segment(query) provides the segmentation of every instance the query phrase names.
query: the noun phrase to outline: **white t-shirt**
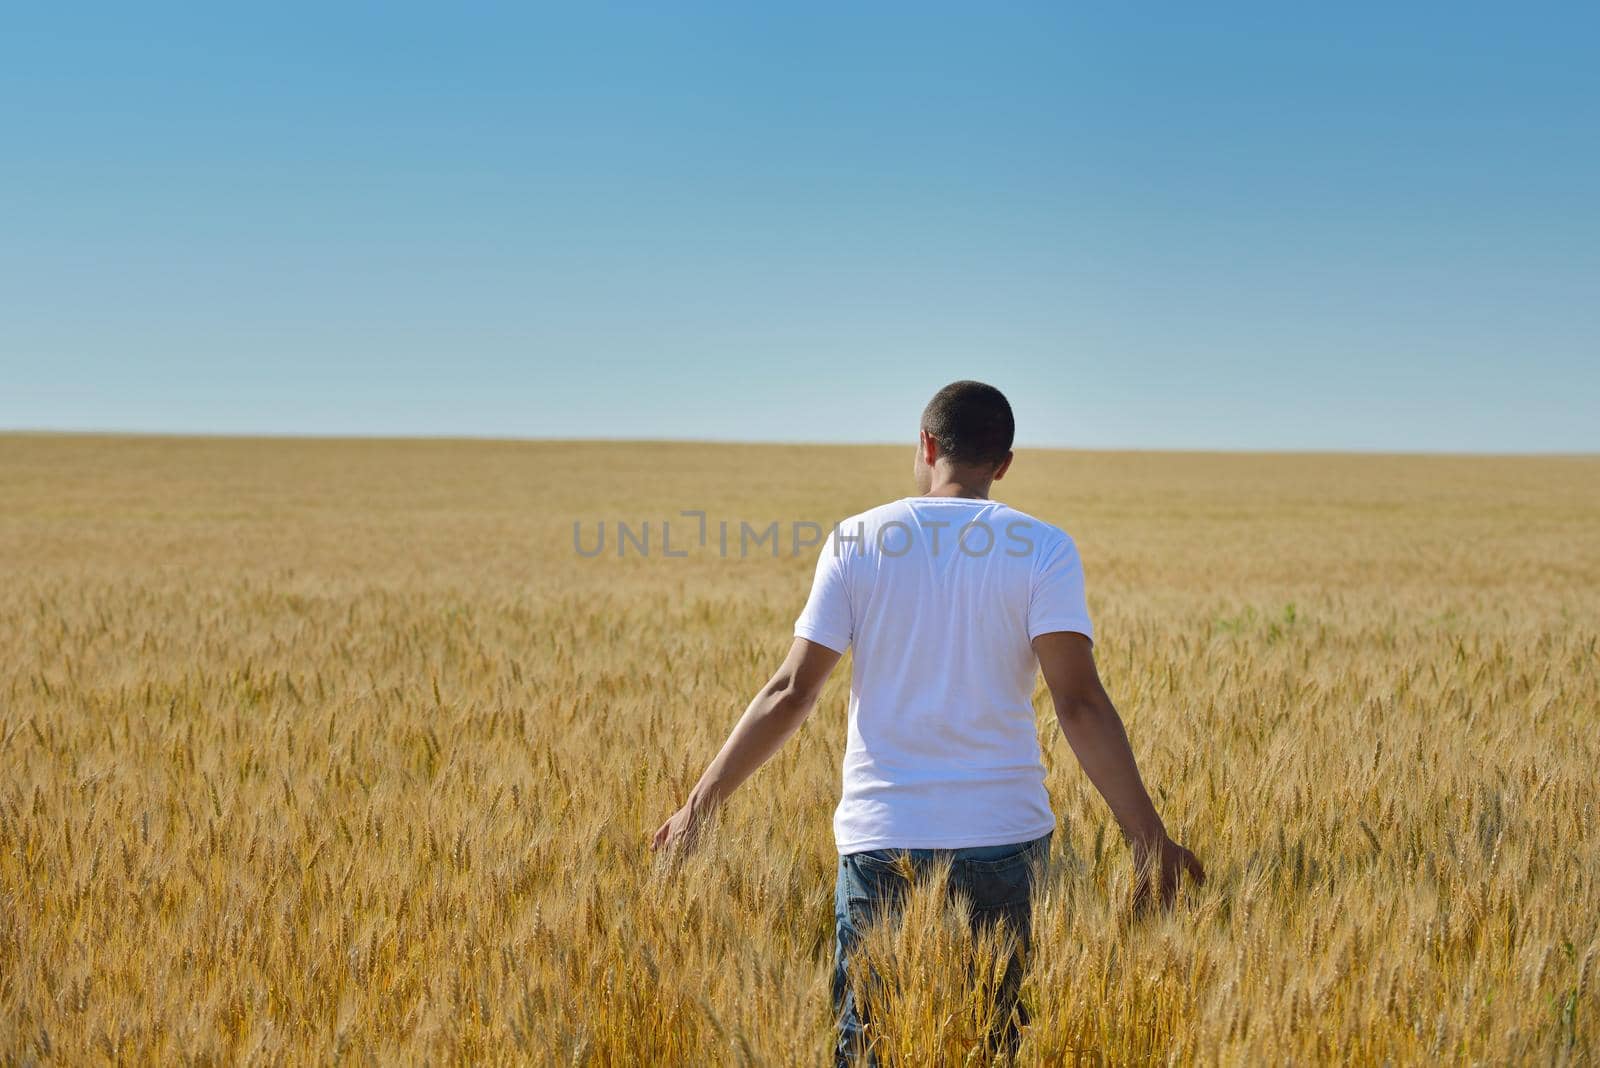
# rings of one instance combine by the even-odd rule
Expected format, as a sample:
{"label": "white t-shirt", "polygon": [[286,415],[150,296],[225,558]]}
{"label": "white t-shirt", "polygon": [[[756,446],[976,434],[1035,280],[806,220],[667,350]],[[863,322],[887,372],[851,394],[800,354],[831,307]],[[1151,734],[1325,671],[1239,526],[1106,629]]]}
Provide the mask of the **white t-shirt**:
{"label": "white t-shirt", "polygon": [[950,497],[911,497],[883,505],[838,523],[822,547],[809,600],[795,625],[795,635],[842,652],[854,645],[842,797],[833,824],[839,853],[881,848],[958,848],[1028,841],[1054,829],[1055,819],[1044,784],[1032,695],[1038,664],[1030,643],[1040,633],[1071,630],[1092,638],[1080,559],[1071,537],[1052,525],[993,500]]}

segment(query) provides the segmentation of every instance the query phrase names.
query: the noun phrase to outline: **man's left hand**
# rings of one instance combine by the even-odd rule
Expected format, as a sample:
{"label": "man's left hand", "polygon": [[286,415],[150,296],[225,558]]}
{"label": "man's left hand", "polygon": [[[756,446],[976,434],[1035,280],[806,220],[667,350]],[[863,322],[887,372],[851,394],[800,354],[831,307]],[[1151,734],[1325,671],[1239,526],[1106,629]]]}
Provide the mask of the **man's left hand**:
{"label": "man's left hand", "polygon": [[687,803],[676,812],[655,832],[651,844],[652,852],[664,851],[669,854],[689,851],[695,846],[698,835],[700,820]]}

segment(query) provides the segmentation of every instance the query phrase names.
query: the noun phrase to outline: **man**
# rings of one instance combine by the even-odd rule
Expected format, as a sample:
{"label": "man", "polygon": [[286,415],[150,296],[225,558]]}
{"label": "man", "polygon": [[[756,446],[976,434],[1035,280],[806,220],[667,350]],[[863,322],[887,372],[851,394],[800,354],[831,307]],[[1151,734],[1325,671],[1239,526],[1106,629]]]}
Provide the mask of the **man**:
{"label": "man", "polygon": [[1080,561],[1073,540],[1057,528],[989,498],[991,487],[1011,467],[1014,424],[1011,408],[999,389],[963,380],[941,388],[924,410],[913,468],[919,494],[878,507],[840,523],[824,544],[786,662],[757,695],[684,804],[655,834],[652,847],[670,849],[690,843],[701,820],[774,753],[803,722],[844,650],[854,645],[842,797],[833,820],[838,853],[833,998],[841,1066],[869,1048],[868,1022],[851,985],[848,964],[866,925],[894,912],[907,887],[905,863],[919,874],[948,859],[950,884],[970,905],[975,929],[1000,922],[1017,937],[995,1004],[1002,1024],[991,1044],[1015,1051],[1021,1014],[1015,1000],[1031,932],[1031,893],[1054,828],[1031,703],[1036,671],[1042,668],[1060,726],[1085,771],[1107,802],[1139,865],[1136,899],[1169,901],[1184,873],[1199,883],[1205,876],[1195,856],[1169,838],[1140,777],[1123,725],[1097,675]]}

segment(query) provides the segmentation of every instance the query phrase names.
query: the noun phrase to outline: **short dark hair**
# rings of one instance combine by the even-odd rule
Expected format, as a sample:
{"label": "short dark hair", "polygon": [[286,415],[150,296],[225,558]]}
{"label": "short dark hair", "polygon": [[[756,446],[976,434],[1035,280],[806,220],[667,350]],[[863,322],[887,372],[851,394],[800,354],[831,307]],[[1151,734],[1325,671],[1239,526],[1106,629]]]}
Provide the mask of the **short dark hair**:
{"label": "short dark hair", "polygon": [[999,465],[1012,449],[1015,426],[1012,410],[1005,396],[995,387],[973,380],[960,380],[945,386],[934,395],[922,414],[921,428],[936,440],[941,454],[957,465]]}

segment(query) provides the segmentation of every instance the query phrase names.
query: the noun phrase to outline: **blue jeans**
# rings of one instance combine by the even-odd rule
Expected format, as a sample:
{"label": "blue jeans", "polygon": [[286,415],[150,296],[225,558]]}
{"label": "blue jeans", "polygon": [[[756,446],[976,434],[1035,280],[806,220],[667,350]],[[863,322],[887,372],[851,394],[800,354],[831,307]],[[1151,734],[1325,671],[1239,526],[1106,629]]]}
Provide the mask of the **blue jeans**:
{"label": "blue jeans", "polygon": [[849,961],[867,926],[881,920],[895,923],[909,884],[897,861],[907,855],[914,875],[921,878],[938,859],[951,858],[948,889],[959,892],[971,904],[970,925],[976,935],[1004,918],[1006,929],[1016,935],[1016,949],[1007,963],[996,1001],[998,1027],[990,1037],[990,1051],[1014,1053],[1028,1015],[1016,998],[1031,941],[1032,889],[1049,852],[1050,833],[1029,842],[948,850],[916,849],[878,849],[840,856],[835,899],[836,934],[831,995],[838,1031],[835,1059],[840,1068],[855,1065],[864,1052],[868,1066],[878,1063],[869,1048],[866,1014],[849,982]]}

